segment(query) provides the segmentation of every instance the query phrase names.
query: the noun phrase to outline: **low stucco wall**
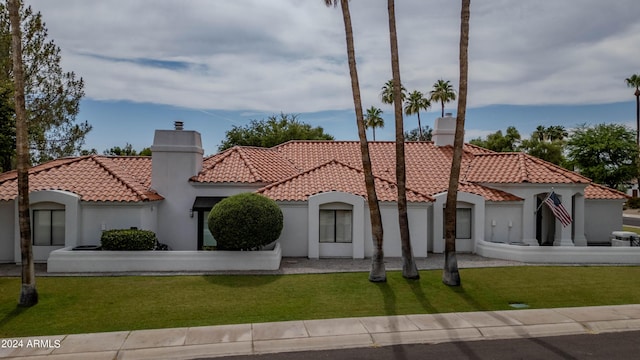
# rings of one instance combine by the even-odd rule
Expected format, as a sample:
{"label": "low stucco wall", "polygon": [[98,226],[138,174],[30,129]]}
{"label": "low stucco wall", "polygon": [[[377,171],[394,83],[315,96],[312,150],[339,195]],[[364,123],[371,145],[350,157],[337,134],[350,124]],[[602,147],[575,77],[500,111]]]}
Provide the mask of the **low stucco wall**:
{"label": "low stucco wall", "polygon": [[482,241],[476,245],[476,253],[484,257],[524,262],[529,263],[574,264],[632,264],[636,265],[640,264],[640,247],[613,247],[557,246],[524,246],[493,243]]}
{"label": "low stucco wall", "polygon": [[71,247],[53,251],[49,257],[47,271],[51,273],[65,272],[70,273],[123,272],[154,272],[177,271],[207,271],[244,270],[279,270],[282,254],[280,244],[276,244],[274,250],[252,251],[73,251]]}

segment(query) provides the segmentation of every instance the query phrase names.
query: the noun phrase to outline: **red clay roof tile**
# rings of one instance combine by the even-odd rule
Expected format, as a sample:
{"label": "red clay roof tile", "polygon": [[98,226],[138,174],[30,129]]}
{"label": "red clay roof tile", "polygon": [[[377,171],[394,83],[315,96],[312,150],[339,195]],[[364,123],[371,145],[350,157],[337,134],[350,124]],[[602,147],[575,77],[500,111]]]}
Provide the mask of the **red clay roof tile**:
{"label": "red clay roof tile", "polygon": [[[71,192],[80,196],[83,201],[101,201],[134,202],[159,200],[163,197],[148,188],[151,177],[151,157],[113,157],[92,155],[74,158],[60,159],[36,166],[30,169],[29,183],[30,191],[55,190],[62,190]],[[17,195],[17,172],[13,171],[0,176],[0,199],[5,201],[14,199]]]}

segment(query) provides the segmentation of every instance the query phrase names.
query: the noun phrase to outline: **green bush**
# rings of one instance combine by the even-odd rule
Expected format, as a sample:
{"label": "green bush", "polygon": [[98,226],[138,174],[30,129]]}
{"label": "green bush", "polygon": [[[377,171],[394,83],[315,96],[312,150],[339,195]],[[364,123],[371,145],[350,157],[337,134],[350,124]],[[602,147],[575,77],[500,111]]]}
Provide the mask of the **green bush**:
{"label": "green bush", "polygon": [[208,226],[217,243],[217,250],[255,250],[278,239],[283,226],[283,213],[274,201],[261,195],[253,193],[243,193],[226,198],[214,206],[208,217]]}
{"label": "green bush", "polygon": [[153,231],[132,229],[118,229],[114,230],[108,230],[103,232],[101,238],[102,250],[152,250],[155,248],[157,241],[156,235]]}
{"label": "green bush", "polygon": [[636,209],[640,208],[640,197],[636,197],[634,198],[629,198],[626,203],[627,208]]}

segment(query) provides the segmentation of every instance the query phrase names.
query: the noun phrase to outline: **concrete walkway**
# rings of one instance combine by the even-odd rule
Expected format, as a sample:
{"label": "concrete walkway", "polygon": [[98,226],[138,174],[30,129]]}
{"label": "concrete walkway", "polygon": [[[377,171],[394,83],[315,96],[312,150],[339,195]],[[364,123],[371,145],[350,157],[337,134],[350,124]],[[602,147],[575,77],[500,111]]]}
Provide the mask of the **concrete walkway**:
{"label": "concrete walkway", "polygon": [[0,359],[34,359],[58,360],[90,359],[94,360],[173,359],[188,359],[284,352],[383,346],[399,344],[433,343],[556,336],[640,330],[640,305],[617,306],[455,313],[428,315],[414,315],[299,321],[133,331],[7,339],[1,339]]}

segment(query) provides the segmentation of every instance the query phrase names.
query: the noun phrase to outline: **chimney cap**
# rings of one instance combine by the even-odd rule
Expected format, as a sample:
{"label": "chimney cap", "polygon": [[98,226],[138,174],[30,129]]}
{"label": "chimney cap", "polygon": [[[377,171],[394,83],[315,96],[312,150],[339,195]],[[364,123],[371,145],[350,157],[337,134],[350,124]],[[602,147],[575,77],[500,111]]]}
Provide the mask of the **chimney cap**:
{"label": "chimney cap", "polygon": [[184,122],[182,121],[174,121],[174,124],[175,130],[183,130],[183,128]]}

